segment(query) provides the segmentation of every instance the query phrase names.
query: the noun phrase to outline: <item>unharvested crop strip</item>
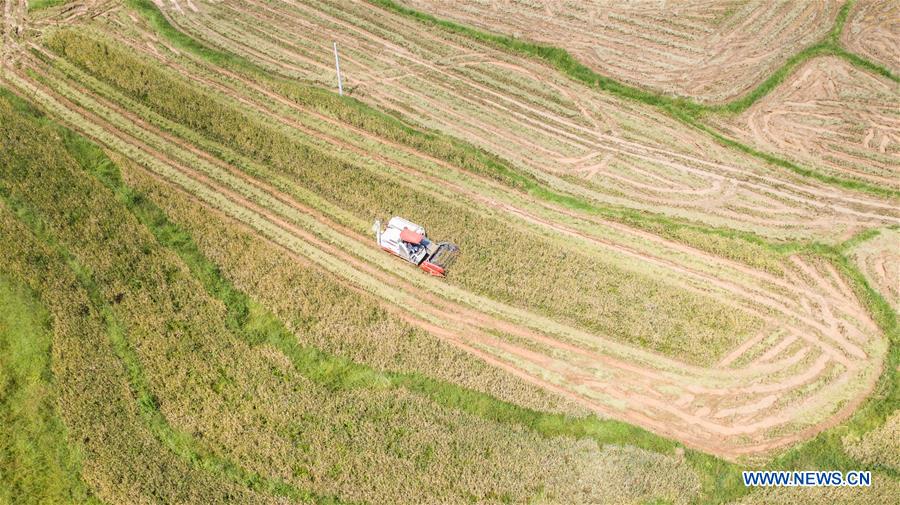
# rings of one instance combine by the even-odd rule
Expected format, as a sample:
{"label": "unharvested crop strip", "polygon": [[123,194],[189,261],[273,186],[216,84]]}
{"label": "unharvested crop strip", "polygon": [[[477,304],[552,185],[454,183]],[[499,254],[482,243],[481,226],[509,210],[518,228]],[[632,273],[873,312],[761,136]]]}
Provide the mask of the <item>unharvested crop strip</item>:
{"label": "unharvested crop strip", "polygon": [[[134,6],[140,4],[141,11],[158,32],[182,50],[218,65],[250,75],[262,82],[267,82],[302,106],[312,108],[342,121],[377,134],[386,133],[406,145],[429,152],[427,139],[435,134],[421,132],[352,98],[346,97],[340,98],[330,93],[267,76],[265,71],[243,58],[232,54],[210,49],[174,28],[152,3],[132,0]],[[528,195],[563,209],[627,224],[685,242],[685,236],[695,232],[728,240],[741,239],[750,243],[785,250],[780,246],[774,246],[750,232],[708,226],[655,213],[643,212],[624,207],[603,206],[554,190],[535,180],[529,175],[520,173],[506,163],[463,142],[450,139],[457,146],[448,153],[433,153],[446,160],[449,155],[458,165],[523,189]],[[466,159],[471,159],[476,163],[458,162],[460,153]],[[694,241],[695,245],[703,247],[703,243]]]}
{"label": "unharvested crop strip", "polygon": [[[597,419],[593,416],[586,418],[574,418],[562,415],[541,413],[498,400],[487,395],[419,374],[394,372],[380,373],[368,367],[326,354],[313,348],[303,348],[282,322],[267,310],[254,302],[222,276],[218,267],[203,255],[186,232],[170,221],[164,213],[145,197],[123,183],[117,167],[93,145],[69,132],[65,141],[70,144],[80,144],[78,150],[91,149],[103,162],[86,168],[110,189],[138,220],[152,232],[161,245],[177,253],[211,295],[225,303],[229,314],[228,325],[251,343],[270,343],[290,358],[295,367],[302,373],[317,381],[333,387],[405,387],[421,392],[437,402],[449,407],[459,409],[499,422],[515,421],[538,431],[545,436],[571,435],[577,437],[579,432],[590,432],[592,438],[600,443],[617,443],[626,435],[629,444],[667,453],[673,447],[670,443],[645,431],[617,421]],[[541,427],[563,424],[556,434]],[[267,329],[264,334],[258,334],[250,327]]]}
{"label": "unharvested crop strip", "polygon": [[[364,26],[368,27],[369,25],[362,21],[359,22],[359,23]],[[731,213],[731,218],[735,218],[733,217],[738,214],[732,212]],[[766,209],[770,209],[772,208],[771,205],[766,205],[765,207]],[[575,189],[570,187],[565,190],[567,191]],[[822,194],[819,192],[812,192],[815,194]],[[808,190],[813,188],[806,188]],[[440,74],[443,75],[445,74]]]}
{"label": "unharvested crop strip", "polygon": [[[291,177],[299,177],[309,188],[320,196],[346,208],[357,215],[390,205],[402,209],[408,199],[415,199],[420,206],[423,201],[429,201],[433,207],[465,216],[469,213],[457,205],[426,197],[423,192],[389,182],[388,174],[352,170],[352,165],[341,163],[335,158],[315,149],[310,149],[287,133],[278,132],[236,108],[223,107],[220,99],[194,93],[203,105],[199,114],[186,116],[171,111],[172,100],[159,98],[157,84],[145,89],[153,95],[148,104],[163,116],[196,130],[209,139],[220,143],[238,142],[255,161],[271,163],[287,171],[294,171]],[[483,295],[497,293],[519,308],[532,308],[542,313],[560,313],[562,302],[548,302],[535,291],[535,285],[525,283],[526,278],[510,279],[512,295],[503,295],[503,290],[496,285],[478,281],[486,273],[496,268],[496,262],[485,260],[477,262],[466,262],[467,270],[460,270],[462,277],[452,284],[466,285]],[[477,221],[479,228],[495,236],[502,236],[514,252],[521,242],[526,247],[533,243],[551,255],[568,255],[567,268],[560,272],[554,289],[563,289],[574,281],[575,272],[588,267],[585,255],[569,248],[553,247],[538,238],[508,229],[504,233],[494,219],[485,218]],[[213,104],[217,104],[219,116],[224,113],[230,122],[240,117],[259,132],[265,130],[272,142],[260,140],[254,135],[237,134],[219,126],[211,126],[206,122]],[[622,292],[634,297],[638,291],[650,290],[646,274],[632,273],[605,261],[606,269],[598,269],[592,277],[602,276],[608,284],[622,283],[609,278],[608,269],[615,268],[634,279],[631,289]],[[722,311],[716,305],[700,309],[698,296],[680,290],[667,296],[674,305],[684,305],[703,314],[710,311]],[[612,331],[609,320],[601,314],[596,316],[588,315],[571,316],[577,324],[603,332]],[[124,83],[110,78],[106,69],[88,68],[92,73],[134,95],[133,83]],[[479,248],[492,250],[498,246],[473,231],[468,231],[464,238]],[[741,334],[755,320],[726,318],[735,334]],[[697,319],[698,331],[713,338],[713,330],[707,327],[709,319]],[[523,269],[528,268],[522,254],[507,257],[506,266],[522,264]],[[618,333],[627,338],[640,323],[632,317],[630,326],[622,326]],[[669,325],[659,328],[659,333],[674,336],[681,328]],[[431,219],[450,227],[446,216],[434,210]],[[65,50],[75,63],[83,62],[77,54],[77,45]],[[327,186],[319,175],[324,164],[330,167]],[[287,160],[285,152],[296,153],[299,163]],[[379,194],[366,194],[370,187],[378,187]],[[578,292],[587,304],[590,292]],[[187,88],[179,81],[170,81],[183,91]],[[345,185],[344,190],[336,193],[333,184]],[[390,196],[392,203],[386,203]]]}

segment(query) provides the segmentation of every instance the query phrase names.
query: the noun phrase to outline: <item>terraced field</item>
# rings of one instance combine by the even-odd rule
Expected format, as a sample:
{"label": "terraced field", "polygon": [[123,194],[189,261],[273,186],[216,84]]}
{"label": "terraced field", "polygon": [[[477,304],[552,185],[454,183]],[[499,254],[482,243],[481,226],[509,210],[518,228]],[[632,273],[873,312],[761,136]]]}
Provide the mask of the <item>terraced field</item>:
{"label": "terraced field", "polygon": [[616,5],[601,1],[573,1],[551,2],[518,0],[461,2],[450,0],[400,0],[401,4],[441,17],[484,29],[563,48],[596,71],[619,80],[665,93],[694,98],[707,102],[723,102],[743,95],[767,77],[790,57],[826,34],[834,21],[840,6],[839,1],[762,3],[737,0],[719,1],[697,0],[664,3],[636,2]]}
{"label": "terraced field", "polygon": [[[552,187],[595,202],[661,213],[778,237],[847,238],[863,227],[878,223],[895,224],[899,218],[893,202],[881,198],[848,194],[785,171],[774,171],[764,162],[718,145],[713,139],[652,108],[589,90],[529,59],[517,57],[442,31],[417,29],[415,20],[380,12],[363,2],[252,4],[224,2],[194,4],[199,10],[168,8],[173,23],[204,41],[244,56],[274,72],[334,87],[332,62],[325,56],[335,39],[343,54],[342,70],[354,97],[381,108],[398,111],[415,122],[452,134],[506,158]],[[243,22],[250,15],[255,23]]]}
{"label": "terraced field", "polygon": [[[29,327],[42,328],[53,349],[41,351],[53,378],[40,378],[49,436],[66,456],[67,492],[106,502],[290,501],[399,503],[526,502],[571,503],[726,502],[749,492],[737,481],[741,467],[805,468],[823,461],[875,471],[884,482],[861,495],[875,501],[896,491],[896,479],[878,446],[896,430],[896,226],[900,223],[893,81],[836,58],[813,58],[743,114],[682,118],[659,107],[579,83],[536,59],[360,1],[136,1],[78,2],[26,12],[25,2],[5,2],[0,115],[0,291],[17,301],[0,309],[11,314],[36,306]],[[394,214],[424,223],[431,237],[451,239],[464,251],[446,279],[431,278],[376,248],[370,222]],[[783,6],[780,17],[755,10],[743,27],[731,25],[745,6],[717,4],[709,9],[734,35],[764,25],[787,55],[829,30],[837,9]],[[815,177],[717,139],[709,131],[816,169]],[[726,57],[755,62],[753,83],[780,63],[752,57],[760,49],[746,46]],[[332,40],[339,44],[348,98],[334,94]],[[516,3],[499,7],[522,13],[524,24],[532,12]],[[574,18],[574,7],[561,4],[559,20]],[[631,23],[656,25],[632,12]],[[747,502],[776,498],[753,492]],[[709,54],[700,45],[683,54]]]}
{"label": "terraced field", "polygon": [[731,135],[767,151],[775,152],[809,166],[816,166],[830,175],[874,183],[884,187],[900,188],[900,111],[898,107],[898,82],[858,68],[835,56],[811,59],[798,69],[791,78],[742,114],[721,122],[719,126]]}

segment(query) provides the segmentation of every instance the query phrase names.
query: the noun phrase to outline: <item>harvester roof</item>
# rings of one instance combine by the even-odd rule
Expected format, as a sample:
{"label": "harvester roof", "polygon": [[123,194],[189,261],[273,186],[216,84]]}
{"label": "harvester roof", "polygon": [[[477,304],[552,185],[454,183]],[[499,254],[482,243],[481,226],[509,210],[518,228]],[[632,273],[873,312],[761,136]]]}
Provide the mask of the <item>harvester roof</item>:
{"label": "harvester roof", "polygon": [[420,244],[424,238],[424,235],[421,234],[407,228],[403,228],[399,236],[402,241],[409,243],[416,244]]}

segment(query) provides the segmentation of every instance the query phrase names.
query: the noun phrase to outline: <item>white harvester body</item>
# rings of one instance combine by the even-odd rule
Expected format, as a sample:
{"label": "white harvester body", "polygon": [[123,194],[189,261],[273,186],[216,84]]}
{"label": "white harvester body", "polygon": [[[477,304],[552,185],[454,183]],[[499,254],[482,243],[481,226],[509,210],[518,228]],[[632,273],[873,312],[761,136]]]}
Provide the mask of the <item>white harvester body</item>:
{"label": "white harvester body", "polygon": [[448,242],[436,243],[427,238],[425,228],[396,215],[389,220],[386,228],[382,230],[380,221],[376,220],[373,226],[377,244],[384,250],[420,267],[425,271],[436,276],[443,276],[458,254],[459,250],[454,244]]}

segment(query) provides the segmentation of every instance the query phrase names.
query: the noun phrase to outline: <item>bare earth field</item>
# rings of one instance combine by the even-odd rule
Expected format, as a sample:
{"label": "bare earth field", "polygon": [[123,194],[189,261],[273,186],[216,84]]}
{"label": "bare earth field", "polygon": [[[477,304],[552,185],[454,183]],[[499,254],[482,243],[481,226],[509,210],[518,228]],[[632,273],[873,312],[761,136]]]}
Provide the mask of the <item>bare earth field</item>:
{"label": "bare earth field", "polygon": [[[817,171],[806,176],[730,146],[650,105],[582,85],[542,63],[358,0],[154,0],[150,2],[78,1],[29,12],[25,2],[4,1],[1,88],[41,109],[36,120],[0,94],[0,139],[31,158],[0,163],[0,288],[26,306],[33,295],[61,325],[51,329],[60,416],[85,450],[84,479],[106,501],[197,501],[224,479],[215,501],[438,502],[700,503],[711,498],[742,503],[886,502],[899,491],[891,455],[898,423],[890,404],[896,370],[896,313],[900,298],[900,120],[897,82],[835,57],[812,57],[742,114],[701,117],[714,131]],[[716,103],[740,96],[833,26],[838,3],[695,2],[617,7],[577,2],[454,2],[407,0],[402,3],[447,19],[565,48],[598,72],[646,88]],[[860,495],[842,489],[716,494],[739,465],[803,466],[809,450],[836,443],[840,463],[874,468],[880,484]],[[453,240],[464,251],[446,279],[430,277],[374,246],[371,221],[394,215],[423,223],[432,238]],[[894,24],[868,28],[894,11],[862,2],[851,9],[842,41],[873,60],[897,52],[884,42]],[[132,470],[129,455],[158,452],[159,469]],[[58,130],[29,126],[53,121],[97,144],[96,153]],[[340,50],[346,98],[335,96],[333,41]],[[182,492],[158,483],[178,474],[194,475]],[[42,265],[67,289],[39,287]],[[113,398],[101,423],[91,409],[104,395]],[[70,328],[86,320],[83,346]],[[871,192],[835,180],[865,183]]]}
{"label": "bare earth field", "polygon": [[780,2],[769,4],[757,2],[696,0],[677,2],[633,2],[627,5],[616,5],[601,1],[533,1],[517,0],[461,2],[450,0],[402,0],[403,4],[434,15],[491,31],[564,48],[581,61],[600,73],[637,86],[650,88],[664,93],[694,98],[707,102],[724,102],[739,96],[751,89],[795,53],[820,39],[832,24],[840,2]]}

